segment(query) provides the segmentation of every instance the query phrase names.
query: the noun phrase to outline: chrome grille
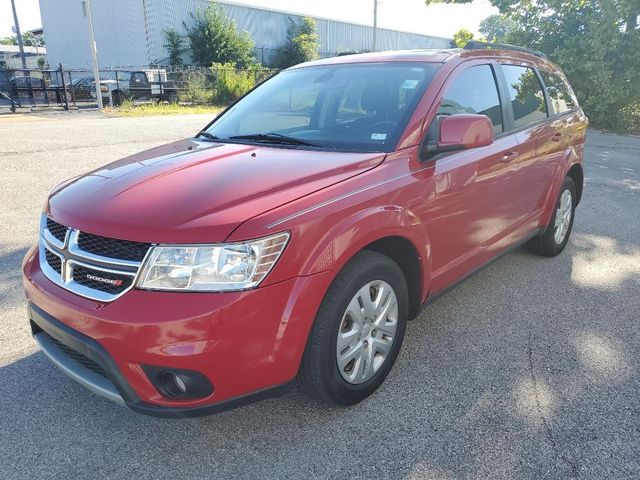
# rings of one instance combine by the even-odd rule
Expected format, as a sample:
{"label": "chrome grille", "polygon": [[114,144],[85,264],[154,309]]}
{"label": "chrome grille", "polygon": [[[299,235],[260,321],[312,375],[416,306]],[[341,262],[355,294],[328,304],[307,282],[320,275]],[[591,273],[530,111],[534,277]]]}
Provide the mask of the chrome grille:
{"label": "chrome grille", "polygon": [[45,276],[58,285],[81,296],[104,302],[111,302],[133,288],[137,274],[152,244],[103,237],[78,231],[60,224],[43,215],[41,224],[40,265]]}

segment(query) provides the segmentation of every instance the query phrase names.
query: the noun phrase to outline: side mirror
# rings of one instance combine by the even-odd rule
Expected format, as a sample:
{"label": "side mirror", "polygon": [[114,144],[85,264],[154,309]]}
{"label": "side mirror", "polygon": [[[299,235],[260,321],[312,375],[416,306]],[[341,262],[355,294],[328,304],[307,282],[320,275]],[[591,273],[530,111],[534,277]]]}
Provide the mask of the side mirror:
{"label": "side mirror", "polygon": [[458,150],[475,148],[490,145],[494,140],[493,127],[491,121],[486,115],[474,114],[457,114],[444,117],[440,120],[439,129],[439,142],[429,142],[424,145],[421,155],[424,158],[440,153]]}

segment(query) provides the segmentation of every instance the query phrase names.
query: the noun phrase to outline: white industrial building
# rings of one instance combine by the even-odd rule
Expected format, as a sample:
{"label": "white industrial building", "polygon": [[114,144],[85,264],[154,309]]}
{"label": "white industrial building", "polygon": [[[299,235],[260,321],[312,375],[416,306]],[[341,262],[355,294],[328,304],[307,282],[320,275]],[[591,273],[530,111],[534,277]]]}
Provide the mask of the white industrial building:
{"label": "white industrial building", "polygon": [[[147,65],[163,63],[169,55],[163,46],[165,42],[165,31],[173,29],[184,33],[183,22],[189,22],[191,12],[208,7],[209,0],[91,0],[91,6],[100,68]],[[87,68],[91,63],[87,22],[81,0],[39,0],[49,64],[56,65],[60,63],[67,68]],[[266,59],[285,42],[290,18],[295,21],[302,17],[298,14],[236,4],[225,0],[218,3],[237,24],[239,30],[248,31],[255,43],[257,61]],[[321,56],[330,56],[342,51],[364,51],[372,49],[372,27],[322,18],[314,17],[317,23]],[[388,50],[422,48],[447,48],[452,44],[449,39],[387,29],[378,29],[376,50]]]}
{"label": "white industrial building", "polygon": [[[22,62],[19,47],[16,45],[0,45],[0,68],[17,69],[22,69]],[[46,62],[47,54],[46,47],[42,47],[24,46],[23,49],[25,56],[27,67],[33,69],[38,68],[38,58],[44,58]]]}

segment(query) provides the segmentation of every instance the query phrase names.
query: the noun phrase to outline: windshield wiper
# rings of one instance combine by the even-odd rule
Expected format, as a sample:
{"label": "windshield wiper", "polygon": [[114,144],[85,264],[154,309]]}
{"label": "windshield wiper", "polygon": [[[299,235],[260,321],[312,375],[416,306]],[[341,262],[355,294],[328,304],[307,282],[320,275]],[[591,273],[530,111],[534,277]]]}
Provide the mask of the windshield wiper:
{"label": "windshield wiper", "polygon": [[196,136],[196,138],[201,137],[205,137],[206,139],[213,140],[220,140],[220,138],[205,131],[200,131]]}
{"label": "windshield wiper", "polygon": [[290,145],[294,145],[318,147],[331,147],[331,145],[317,143],[276,133],[261,133],[259,134],[237,135],[228,137],[231,140],[252,140],[260,142]]}

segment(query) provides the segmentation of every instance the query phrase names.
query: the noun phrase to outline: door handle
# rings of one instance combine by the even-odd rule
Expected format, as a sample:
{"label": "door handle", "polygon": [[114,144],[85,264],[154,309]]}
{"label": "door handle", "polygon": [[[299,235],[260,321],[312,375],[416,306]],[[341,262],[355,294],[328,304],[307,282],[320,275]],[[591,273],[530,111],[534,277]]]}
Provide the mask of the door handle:
{"label": "door handle", "polygon": [[506,153],[502,156],[502,157],[500,161],[503,163],[508,163],[510,162],[518,156],[518,152],[511,151]]}
{"label": "door handle", "polygon": [[551,137],[551,140],[557,142],[561,141],[562,137],[562,133],[558,133],[560,132],[556,133]]}

